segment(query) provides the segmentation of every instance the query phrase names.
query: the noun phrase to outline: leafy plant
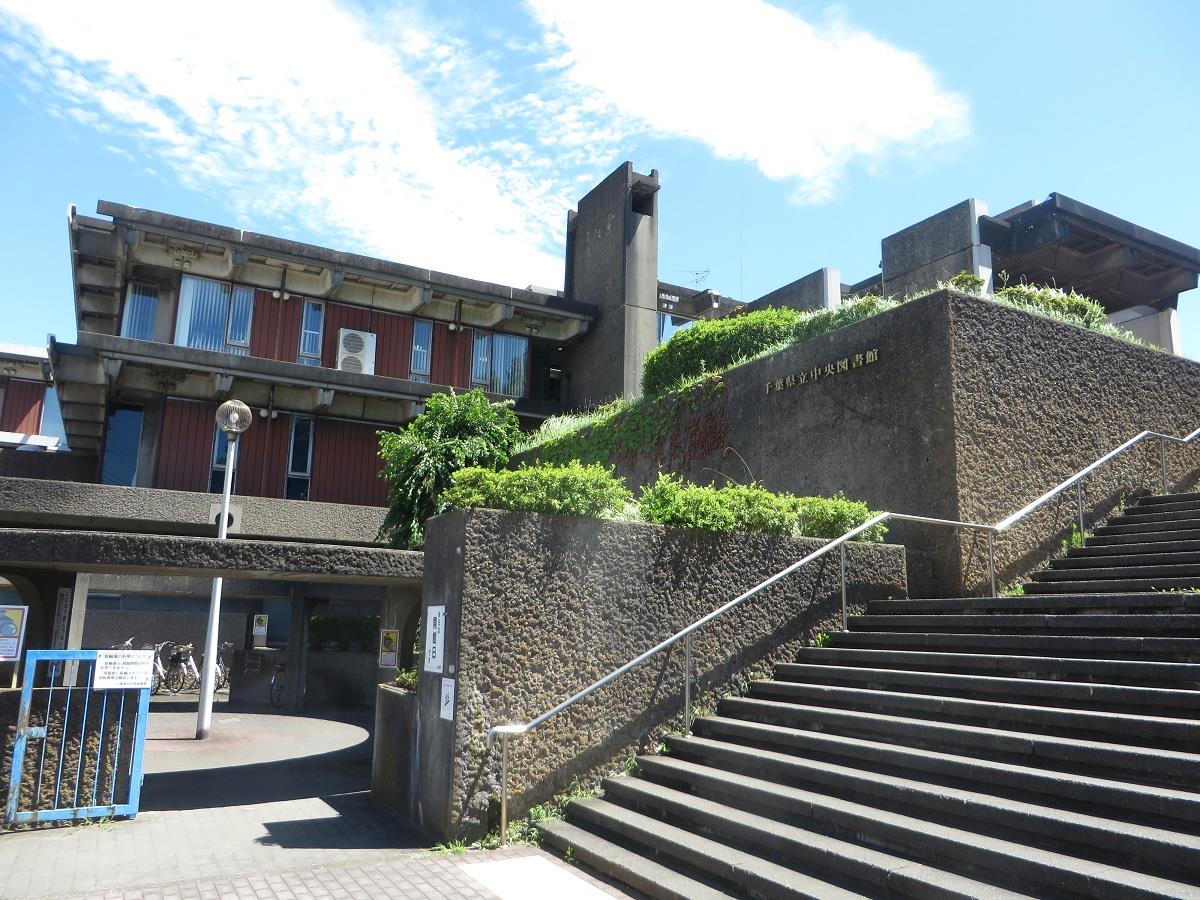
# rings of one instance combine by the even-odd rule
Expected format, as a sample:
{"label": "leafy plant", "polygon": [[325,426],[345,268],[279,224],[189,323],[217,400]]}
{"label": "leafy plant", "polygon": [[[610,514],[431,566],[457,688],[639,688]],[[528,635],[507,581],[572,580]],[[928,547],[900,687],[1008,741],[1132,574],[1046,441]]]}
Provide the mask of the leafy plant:
{"label": "leafy plant", "polygon": [[[794,507],[797,536],[833,539],[862,524],[876,514],[865,503],[848,499],[839,490],[832,498],[814,497],[791,497],[790,501]],[[882,541],[887,531],[886,525],[877,523],[855,539],[866,541]]]}
{"label": "leafy plant", "polygon": [[789,308],[770,308],[742,314],[698,321],[690,328],[675,333],[670,340],[650,351],[645,360],[642,381],[643,394],[653,396],[668,392],[684,378],[708,372],[719,371],[770,346],[789,340],[803,313]]}
{"label": "leafy plant", "polygon": [[435,844],[434,850],[441,855],[456,855],[464,853],[468,848],[464,841],[457,839],[446,842]]}
{"label": "leafy plant", "polygon": [[428,518],[445,510],[440,498],[458,469],[477,466],[495,469],[506,465],[519,434],[519,422],[507,404],[490,404],[481,390],[474,389],[465,393],[436,393],[428,398],[426,410],[404,429],[398,432],[379,431],[379,455],[384,462],[381,474],[389,483],[389,510],[380,531],[380,537],[394,547],[415,549],[423,543],[423,525]]}
{"label": "leafy plant", "polygon": [[1014,582],[1014,583],[1001,591],[1001,596],[1010,597],[1024,596],[1026,593],[1022,582]]}
{"label": "leafy plant", "polygon": [[418,669],[414,666],[406,670],[398,670],[393,680],[394,686],[411,691],[416,691],[418,686]]}
{"label": "leafy plant", "polygon": [[813,636],[809,646],[816,647],[825,647],[829,645],[830,641],[829,633],[821,632]]}
{"label": "leafy plant", "polygon": [[903,301],[868,294],[857,297],[848,298],[835,307],[803,313],[793,330],[791,344],[803,342],[853,323],[895,308],[910,298]]}
{"label": "leafy plant", "polygon": [[987,280],[964,269],[962,269],[954,276],[949,279],[949,283],[957,289],[966,293],[973,293],[978,294]]}
{"label": "leafy plant", "polygon": [[615,475],[611,468],[572,462],[564,466],[546,464],[524,465],[517,469],[497,471],[476,467],[459,470],[454,476],[453,485],[444,493],[443,502],[447,508],[471,508],[476,507],[579,516],[609,516],[621,511],[633,497],[622,479]]}

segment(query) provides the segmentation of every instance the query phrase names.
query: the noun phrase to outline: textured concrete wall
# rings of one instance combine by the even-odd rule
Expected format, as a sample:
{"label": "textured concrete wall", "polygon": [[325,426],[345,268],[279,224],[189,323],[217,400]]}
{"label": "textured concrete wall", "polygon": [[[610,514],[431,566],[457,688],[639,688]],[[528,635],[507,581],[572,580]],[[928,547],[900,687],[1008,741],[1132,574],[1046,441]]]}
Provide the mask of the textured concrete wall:
{"label": "textured concrete wall", "polygon": [[[940,292],[725,373],[723,387],[693,404],[662,400],[646,414],[670,422],[666,435],[651,448],[614,454],[616,469],[636,486],[652,482],[660,471],[673,471],[696,483],[757,480],[772,490],[827,496],[839,491],[879,509],[950,519],[993,522],[1010,514],[1144,428],[1185,434],[1200,424],[1200,364],[955,292]],[[982,589],[986,575],[985,540],[959,536],[945,528],[894,524],[888,536],[908,549],[909,584],[914,596],[954,595]],[[1016,581],[1058,549],[1074,495],[1056,503],[1055,518],[1046,513],[1000,541],[1001,582]],[[1159,487],[1157,446],[1143,453],[1141,469],[1116,466],[1088,486],[1089,522],[1111,511],[1121,496]],[[1172,451],[1172,487],[1187,486],[1195,482],[1199,450]],[[877,362],[854,367],[855,355],[877,350]],[[819,380],[786,384],[820,366]],[[833,361],[835,374],[826,378],[823,367]],[[849,361],[845,372],[835,372],[841,358]]]}
{"label": "textured concrete wall", "polygon": [[416,706],[416,693],[405,691],[381,683],[377,688],[371,786],[373,796],[377,802],[407,818],[411,816],[411,796],[410,784],[413,771],[413,746]]}
{"label": "textured concrete wall", "polygon": [[[725,535],[594,520],[473,510],[432,519],[425,551],[431,559],[423,606],[447,605],[445,671],[457,683],[453,721],[438,716],[442,677],[422,671],[418,692],[418,825],[441,836],[477,835],[486,829],[499,791],[499,754],[484,747],[487,727],[505,722],[528,720],[814,549],[822,542],[755,535]],[[663,653],[510,746],[511,816],[564,791],[576,775],[588,786],[668,728],[680,727],[682,702],[682,647]],[[837,554],[830,555],[707,626],[693,637],[697,705],[711,705],[721,693],[738,687],[748,673],[766,671],[775,662],[788,660],[818,632],[833,630],[840,620]],[[903,550],[896,546],[854,544],[849,550],[852,595],[859,600],[905,595]]]}
{"label": "textured concrete wall", "polygon": [[839,270],[830,268],[822,268],[759,298],[747,305],[746,309],[750,311],[773,307],[788,307],[800,310],[815,310],[835,306],[841,301],[841,287]]}
{"label": "textured concrete wall", "polygon": [[[955,475],[960,513],[968,519],[994,521],[1013,512],[1144,429],[1182,436],[1200,426],[1200,363],[1137,346],[972,297],[945,294],[940,301],[950,310],[954,393]],[[1077,515],[1074,490],[1056,499],[998,540],[1001,583],[1020,579],[1058,549]],[[1090,476],[1084,484],[1087,527],[1113,510],[1122,498],[1161,488],[1161,449],[1157,440]],[[1170,488],[1191,488],[1200,474],[1200,444],[1168,450]],[[981,588],[986,574],[982,548],[966,539],[962,548],[965,588]]]}
{"label": "textured concrete wall", "polygon": [[989,291],[992,272],[991,248],[981,243],[978,223],[979,217],[987,212],[986,204],[979,200],[968,199],[883,239],[881,243],[882,267],[882,290],[885,296],[900,296],[932,288],[940,281],[945,281],[964,270],[983,277]]}
{"label": "textured concrete wall", "polygon": [[[176,611],[165,606],[155,610],[103,610],[89,609],[86,615],[82,644],[84,648],[104,649],[122,643],[132,635],[135,649],[167,640],[177,643],[192,643],[196,647],[194,654],[199,666],[205,640],[208,616],[206,612]],[[219,643],[232,642],[235,649],[242,649],[246,643],[246,615],[239,613],[222,613],[219,630]]]}
{"label": "textured concrete wall", "polygon": [[98,459],[95,455],[69,452],[54,452],[21,451],[11,448],[0,448],[0,478],[54,479],[64,481],[93,482],[97,479]]}
{"label": "textured concrete wall", "polygon": [[[0,525],[54,525],[177,534],[215,535],[220,497],[214,494],[33,479],[0,477]],[[243,537],[259,537],[339,543],[374,544],[386,509],[342,504],[235,496],[230,509],[236,520],[232,531]]]}

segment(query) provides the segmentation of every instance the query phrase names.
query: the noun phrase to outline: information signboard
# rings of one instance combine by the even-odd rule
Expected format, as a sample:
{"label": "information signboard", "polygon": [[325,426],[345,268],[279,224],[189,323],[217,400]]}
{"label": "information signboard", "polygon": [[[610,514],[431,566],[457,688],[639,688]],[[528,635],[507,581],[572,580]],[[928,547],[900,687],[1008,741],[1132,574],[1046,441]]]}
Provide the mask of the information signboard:
{"label": "information signboard", "polygon": [[28,606],[0,605],[0,662],[14,662],[20,659],[28,616]]}
{"label": "information signboard", "polygon": [[425,650],[424,671],[438,673],[443,672],[444,660],[445,626],[445,615],[446,609],[445,605],[427,607],[427,624]]}
{"label": "information signboard", "polygon": [[378,665],[382,668],[398,668],[399,629],[382,628],[380,632],[379,654]]}
{"label": "information signboard", "polygon": [[99,650],[97,654],[94,670],[92,686],[95,689],[119,689],[150,688],[152,679],[154,650]]}
{"label": "information signboard", "polygon": [[454,714],[455,679],[444,677],[441,682],[441,698],[439,712],[440,719],[453,720]]}

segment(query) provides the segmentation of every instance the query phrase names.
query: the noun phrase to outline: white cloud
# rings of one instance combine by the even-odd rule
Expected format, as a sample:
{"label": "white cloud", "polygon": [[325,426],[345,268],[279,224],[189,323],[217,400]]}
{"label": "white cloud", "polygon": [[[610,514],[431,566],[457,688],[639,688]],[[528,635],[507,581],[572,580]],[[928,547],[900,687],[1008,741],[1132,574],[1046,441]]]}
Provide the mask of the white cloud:
{"label": "white cloud", "polygon": [[[29,90],[49,92],[74,120],[97,126],[167,166],[184,185],[225,194],[246,226],[264,230],[265,219],[297,222],[312,233],[345,239],[363,249],[414,264],[516,284],[561,282],[560,246],[568,199],[540,190],[531,172],[497,164],[518,162],[525,150],[455,145],[452,126],[469,120],[488,92],[491,74],[458,45],[405,25],[402,34],[363,19],[327,0],[291,0],[287,5],[216,0],[186,15],[145,0],[108,3],[47,4],[39,0],[0,0],[0,30],[12,38],[3,53]],[[458,97],[440,102],[429,80],[457,80]]]}
{"label": "white cloud", "polygon": [[526,0],[533,13],[550,34],[548,44],[560,50],[554,63],[577,82],[660,135],[695,139],[709,145],[718,156],[752,162],[769,178],[794,180],[797,200],[820,201],[831,196],[848,163],[911,150],[918,140],[925,145],[962,138],[968,129],[966,100],[940,88],[932,71],[917,57],[835,19],[821,29],[781,9],[756,0],[613,0],[602,4],[560,0]]}

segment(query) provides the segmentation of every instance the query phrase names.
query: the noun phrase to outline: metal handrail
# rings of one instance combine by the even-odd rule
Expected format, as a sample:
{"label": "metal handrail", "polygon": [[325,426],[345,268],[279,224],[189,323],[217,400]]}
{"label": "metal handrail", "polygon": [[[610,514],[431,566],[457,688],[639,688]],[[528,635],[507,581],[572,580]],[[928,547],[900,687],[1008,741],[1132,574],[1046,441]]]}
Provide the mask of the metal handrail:
{"label": "metal handrail", "polygon": [[532,731],[548,720],[683,639],[685,646],[684,677],[684,731],[690,730],[691,635],[700,628],[811,562],[836,549],[840,549],[842,628],[847,628],[846,573],[846,544],[862,533],[886,521],[903,521],[981,531],[987,533],[991,595],[996,597],[995,560],[995,537],[1071,487],[1076,486],[1080,537],[1084,541],[1082,484],[1087,475],[1151,437],[1159,437],[1161,449],[1162,487],[1165,493],[1168,486],[1167,441],[1188,445],[1200,437],[1200,427],[1183,438],[1145,430],[1074,474],[1030,503],[995,524],[976,523],[884,511],[836,538],[677,632],[530,721],[492,726],[487,732],[486,743],[489,751],[496,737],[501,737],[501,843],[507,843],[507,776],[509,739]]}

